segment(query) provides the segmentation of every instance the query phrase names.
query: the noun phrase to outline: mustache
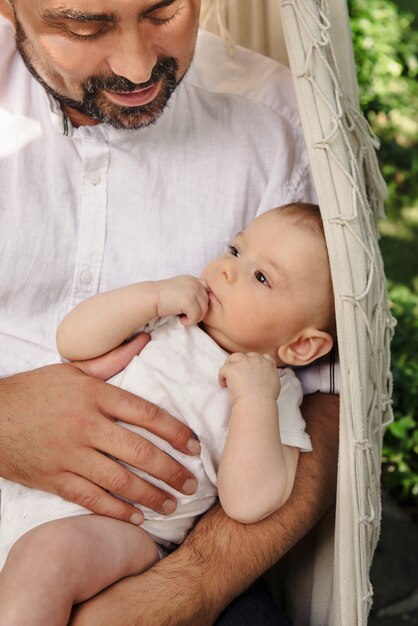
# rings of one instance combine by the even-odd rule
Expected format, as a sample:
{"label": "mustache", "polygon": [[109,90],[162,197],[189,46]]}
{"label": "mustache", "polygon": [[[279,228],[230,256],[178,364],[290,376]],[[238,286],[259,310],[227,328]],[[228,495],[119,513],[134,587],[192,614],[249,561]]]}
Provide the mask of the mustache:
{"label": "mustache", "polygon": [[178,69],[178,63],[176,59],[172,57],[159,57],[152,70],[151,75],[148,81],[141,83],[134,83],[122,76],[114,74],[110,76],[95,76],[91,77],[84,83],[83,87],[88,94],[94,94],[101,89],[109,91],[130,93],[138,89],[144,89],[149,87],[165,76],[175,76]]}

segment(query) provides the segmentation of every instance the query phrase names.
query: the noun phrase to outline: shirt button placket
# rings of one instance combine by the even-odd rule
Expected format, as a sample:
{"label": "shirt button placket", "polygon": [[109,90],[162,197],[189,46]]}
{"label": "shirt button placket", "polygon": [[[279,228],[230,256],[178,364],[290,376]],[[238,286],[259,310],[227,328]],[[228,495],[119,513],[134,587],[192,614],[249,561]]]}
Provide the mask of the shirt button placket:
{"label": "shirt button placket", "polygon": [[83,143],[82,147],[83,169],[79,200],[79,217],[80,223],[77,259],[73,287],[73,305],[98,292],[104,252],[106,228],[107,208],[107,177],[109,161],[109,145],[102,135],[99,127],[81,129],[80,136]]}

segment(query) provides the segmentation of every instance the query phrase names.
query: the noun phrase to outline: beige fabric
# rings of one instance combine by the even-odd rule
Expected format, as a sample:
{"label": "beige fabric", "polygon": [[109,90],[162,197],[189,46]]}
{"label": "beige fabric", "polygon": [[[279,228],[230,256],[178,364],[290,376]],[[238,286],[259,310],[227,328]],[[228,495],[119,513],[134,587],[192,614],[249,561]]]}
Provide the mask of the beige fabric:
{"label": "beige fabric", "polygon": [[[225,28],[233,42],[275,59],[288,66],[289,62],[287,50],[284,38],[280,4],[280,0],[202,0],[202,21],[205,27],[220,35]],[[332,24],[334,45],[342,77],[344,77],[345,86],[354,103],[358,99],[358,91],[355,67],[352,61],[353,55],[351,39],[347,26],[347,6],[345,2],[330,2],[329,8]]]}
{"label": "beige fabric", "polygon": [[[328,3],[320,0],[284,0],[282,16],[290,64],[294,77],[299,106],[320,205],[324,220],[335,292],[341,371],[340,447],[335,537],[334,590],[331,618],[328,612],[318,613],[321,597],[312,594],[311,619],[299,623],[328,624],[335,626],[360,626],[366,623],[372,595],[369,579],[369,568],[379,532],[380,516],[379,476],[383,425],[391,419],[390,399],[391,379],[389,368],[389,340],[392,334],[393,322],[388,310],[382,261],[377,243],[376,218],[382,214],[385,188],[377,166],[374,145],[356,101],[354,106],[347,79],[343,82],[338,60],[348,49],[348,21],[345,14],[345,37],[340,18],[337,29],[331,19],[343,13],[343,0],[334,0],[332,16]],[[353,64],[352,55],[343,62]]]}
{"label": "beige fabric", "polygon": [[[323,215],[335,293],[341,372],[340,450],[334,540],[333,535],[334,520],[330,514],[297,548],[288,560],[286,579],[289,606],[295,626],[365,626],[372,599],[369,570],[380,527],[380,463],[383,428],[391,419],[391,377],[389,369],[389,345],[394,323],[387,306],[385,279],[377,238],[376,220],[383,212],[385,186],[378,169],[375,152],[376,143],[359,111],[355,69],[345,0],[218,0],[210,16],[213,28],[223,31],[222,20],[226,20],[230,32],[240,42],[272,54],[280,36],[278,10],[281,5],[281,19],[321,211]],[[258,35],[250,32],[249,26],[257,29]],[[275,57],[283,60],[283,55],[273,52]]]}
{"label": "beige fabric", "polygon": [[277,0],[204,0],[202,4],[202,15],[206,27],[219,34],[223,23],[228,30],[233,41],[239,44],[266,55],[288,65],[288,58],[282,32],[280,5]]}

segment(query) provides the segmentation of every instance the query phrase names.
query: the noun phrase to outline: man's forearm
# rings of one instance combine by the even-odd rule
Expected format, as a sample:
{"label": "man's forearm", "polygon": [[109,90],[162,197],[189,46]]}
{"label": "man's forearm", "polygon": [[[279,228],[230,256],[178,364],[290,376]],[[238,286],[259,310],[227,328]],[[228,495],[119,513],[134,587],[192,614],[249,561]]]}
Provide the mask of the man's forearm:
{"label": "man's forearm", "polygon": [[167,626],[201,626],[213,624],[224,607],[278,560],[313,527],[335,501],[338,447],[338,397],[317,394],[306,398],[302,408],[314,449],[312,453],[301,454],[293,492],[286,504],[274,514],[257,524],[246,525],[235,522],[226,516],[218,505],[204,516],[177,551],[140,576],[120,582],[92,600],[91,607],[80,611],[74,626],[120,625],[121,618],[126,626],[140,625]]}
{"label": "man's forearm", "polygon": [[225,606],[259,576],[285,555],[319,520],[329,509],[335,500],[338,450],[338,397],[318,394],[306,398],[302,409],[313,444],[313,452],[300,455],[294,489],[288,501],[275,513],[258,524],[245,525],[231,521],[218,506],[204,516],[176,555],[179,560],[184,557],[188,559],[188,550],[192,555],[192,562],[200,564],[200,574],[205,577],[204,587],[211,596],[211,602],[221,607]]}

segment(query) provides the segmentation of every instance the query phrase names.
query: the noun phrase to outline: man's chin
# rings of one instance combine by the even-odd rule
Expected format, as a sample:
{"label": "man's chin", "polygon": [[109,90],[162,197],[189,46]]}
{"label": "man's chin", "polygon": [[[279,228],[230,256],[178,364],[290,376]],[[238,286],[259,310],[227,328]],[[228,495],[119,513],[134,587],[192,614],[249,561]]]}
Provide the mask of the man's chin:
{"label": "man's chin", "polygon": [[117,129],[133,130],[147,127],[155,123],[161,114],[161,112],[153,115],[137,110],[140,107],[130,107],[130,108],[112,112],[113,113],[105,113],[100,111],[89,115],[90,118],[99,123],[105,123]]}
{"label": "man's chin", "polygon": [[102,124],[108,124],[117,129],[138,129],[146,127],[155,123],[160,116],[164,108],[156,107],[148,111],[144,106],[130,107],[124,107],[113,104],[108,101],[97,103],[79,103],[65,99],[61,99],[61,106],[73,124],[77,126],[81,125]]}
{"label": "man's chin", "polygon": [[103,123],[108,124],[117,129],[140,129],[154,124],[162,114],[174,90],[162,89],[152,101],[144,105],[132,106],[124,106],[116,103],[108,96],[106,91],[103,90],[95,95],[94,99],[84,101],[83,103],[67,102],[62,101],[62,103],[77,111],[88,119],[97,123]]}

